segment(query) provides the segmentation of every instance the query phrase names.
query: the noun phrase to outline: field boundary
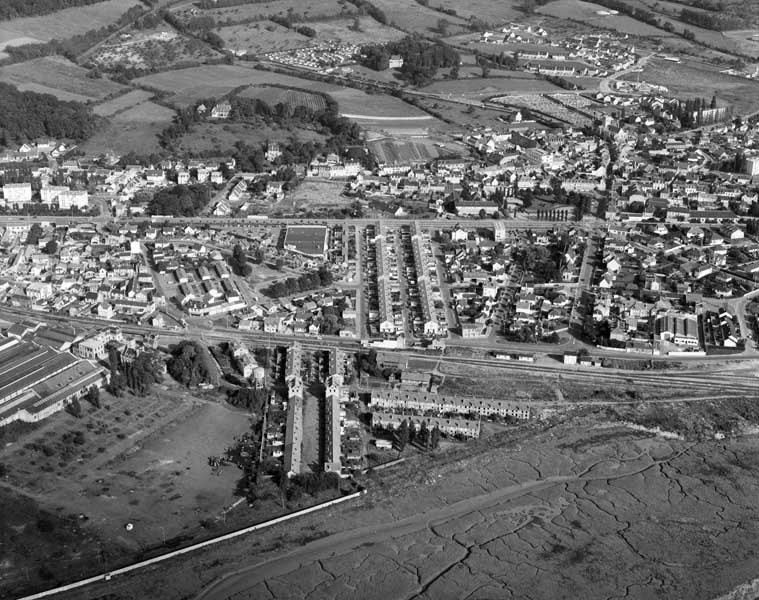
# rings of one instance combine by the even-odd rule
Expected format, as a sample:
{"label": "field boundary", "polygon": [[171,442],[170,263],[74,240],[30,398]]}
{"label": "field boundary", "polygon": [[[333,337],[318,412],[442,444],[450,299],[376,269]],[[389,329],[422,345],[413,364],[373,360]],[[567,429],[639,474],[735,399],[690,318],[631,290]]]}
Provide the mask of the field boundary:
{"label": "field boundary", "polygon": [[165,561],[180,555],[188,553],[226,541],[291,520],[310,513],[352,500],[366,494],[366,489],[345,496],[331,500],[309,507],[251,526],[245,527],[229,533],[145,560],[78,581],[23,597],[17,600],[35,600],[83,587],[90,584],[110,580],[113,576],[125,574],[134,571]]}

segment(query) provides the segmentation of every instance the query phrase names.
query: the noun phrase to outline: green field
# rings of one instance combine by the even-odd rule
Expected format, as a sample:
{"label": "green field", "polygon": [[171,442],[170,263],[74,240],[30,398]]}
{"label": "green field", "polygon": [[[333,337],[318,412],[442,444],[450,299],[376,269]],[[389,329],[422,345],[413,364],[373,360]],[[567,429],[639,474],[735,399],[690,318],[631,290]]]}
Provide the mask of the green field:
{"label": "green field", "polygon": [[679,98],[704,97],[708,100],[715,94],[720,103],[733,104],[736,115],[745,115],[759,111],[759,82],[721,73],[715,68],[696,61],[684,61],[680,64],[661,60],[650,60],[640,75],[640,80],[667,87],[671,95]]}
{"label": "green field", "polygon": [[210,97],[220,97],[243,85],[265,85],[270,84],[287,86],[329,93],[343,89],[337,86],[240,66],[221,65],[202,66],[157,73],[134,80],[138,85],[174,93],[172,103],[184,107],[200,99]]}
{"label": "green field", "polygon": [[199,10],[194,6],[190,7],[184,3],[172,11],[178,16],[188,19],[194,16],[212,17],[218,25],[229,25],[247,23],[271,16],[286,16],[291,13],[295,16],[301,16],[306,22],[338,16],[346,13],[351,14],[355,12],[355,6],[336,0],[303,1],[299,0],[271,0],[273,1],[253,2],[229,7]]}
{"label": "green field", "polygon": [[398,40],[405,37],[405,33],[397,29],[383,25],[368,16],[359,17],[360,29],[357,31],[353,30],[354,18],[328,20],[324,21],[307,21],[300,24],[310,27],[317,31],[317,40],[337,40],[350,44],[364,44],[368,41],[379,43]]}
{"label": "green field", "polygon": [[225,48],[237,54],[259,54],[277,51],[282,51],[305,47],[312,44],[313,40],[292,30],[270,21],[261,22],[242,25],[234,25],[220,28],[217,33],[225,41]]}
{"label": "green field", "polygon": [[233,150],[236,142],[243,139],[247,145],[263,145],[272,140],[286,141],[294,137],[302,142],[311,141],[323,141],[326,137],[312,130],[280,127],[266,124],[262,120],[252,123],[230,123],[226,124],[210,123],[200,123],[195,125],[191,132],[181,137],[175,145],[177,152],[195,153],[210,152],[217,154],[222,154]]}
{"label": "green field", "polygon": [[145,155],[162,150],[158,142],[157,134],[170,124],[174,115],[174,111],[149,101],[144,101],[115,114],[110,119],[110,123],[104,128],[100,130],[82,146],[83,151],[98,155],[107,151],[119,155],[133,152]]}
{"label": "green field", "polygon": [[120,93],[127,88],[105,78],[95,79],[87,77],[88,71],[62,57],[54,56],[40,58],[21,63],[13,64],[0,68],[0,82],[12,84],[23,90],[52,94],[62,100],[75,100],[84,102],[92,100],[100,100],[114,94]]}
{"label": "green field", "polygon": [[154,94],[143,90],[131,90],[125,94],[99,104],[94,108],[94,112],[99,115],[108,117],[125,111],[133,107],[150,99]]}
{"label": "green field", "polygon": [[55,38],[70,37],[81,34],[90,30],[108,26],[116,22],[120,16],[133,6],[143,4],[138,0],[108,0],[91,5],[66,9],[50,14],[38,17],[29,17],[14,19],[0,23],[0,50],[7,45],[18,45],[22,43],[45,42]]}
{"label": "green field", "polygon": [[466,20],[462,18],[443,14],[431,8],[423,6],[416,2],[409,2],[405,0],[373,0],[372,4],[383,11],[391,25],[408,32],[417,32],[426,34],[439,35],[438,22],[443,19],[448,22],[447,35],[457,34],[467,30]]}

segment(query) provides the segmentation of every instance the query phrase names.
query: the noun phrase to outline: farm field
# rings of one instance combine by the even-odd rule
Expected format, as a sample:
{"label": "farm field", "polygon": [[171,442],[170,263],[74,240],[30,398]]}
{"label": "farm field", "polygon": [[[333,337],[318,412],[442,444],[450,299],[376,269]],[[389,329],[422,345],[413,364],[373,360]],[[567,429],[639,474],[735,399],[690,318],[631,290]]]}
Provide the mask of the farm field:
{"label": "farm field", "polygon": [[104,152],[112,152],[116,154],[125,154],[132,152],[144,155],[160,151],[157,134],[170,124],[175,114],[173,110],[146,100],[112,116],[108,125],[93,136],[82,145],[82,150],[98,155]]}
{"label": "farm field", "polygon": [[179,106],[186,106],[202,98],[222,96],[243,85],[265,85],[269,84],[289,86],[331,93],[343,89],[337,86],[276,73],[230,65],[206,65],[153,74],[134,80],[138,85],[176,93],[171,102]]}
{"label": "farm field", "polygon": [[255,123],[230,123],[226,124],[210,123],[199,123],[194,126],[192,131],[178,140],[176,144],[177,150],[190,153],[212,151],[219,154],[233,150],[236,142],[242,140],[251,145],[263,145],[269,140],[277,140],[284,141],[294,137],[303,142],[325,140],[324,136],[312,130],[304,129],[286,129],[266,124],[262,121]]}
{"label": "farm field", "polygon": [[[497,25],[514,21],[519,21],[524,20],[525,14],[517,8],[519,3],[515,1],[503,2],[493,2],[490,0],[438,0],[433,5],[449,9],[455,10],[458,16],[465,19],[468,19],[473,16],[486,22],[492,25]],[[439,18],[446,18],[450,20],[449,16],[439,12]]]}
{"label": "farm field", "polygon": [[340,88],[336,91],[330,92],[330,96],[334,98],[338,103],[341,114],[352,114],[383,117],[395,117],[426,118],[427,114],[399,99],[385,94],[369,94],[353,88]]}
{"label": "farm field", "polygon": [[281,103],[292,107],[303,106],[315,112],[326,108],[326,101],[321,95],[296,90],[270,86],[251,86],[240,93],[240,97],[256,98],[264,102],[273,107]]}
{"label": "farm field", "polygon": [[419,141],[399,140],[384,138],[369,143],[369,147],[372,152],[380,163],[392,164],[396,162],[418,161],[427,162],[432,160],[441,155],[440,149],[431,142],[427,141]]}
{"label": "farm field", "polygon": [[454,124],[442,124],[437,128],[442,135],[451,134],[456,127],[460,129],[460,133],[469,133],[473,127],[481,127],[502,128],[505,123],[503,119],[508,119],[509,115],[507,112],[476,107],[470,111],[468,106],[462,103],[426,98],[419,98],[421,103],[433,112],[440,114],[442,118]]}
{"label": "farm field", "polygon": [[574,19],[580,21],[590,26],[613,29],[619,32],[643,37],[662,38],[676,38],[676,35],[639,21],[623,14],[603,16],[597,14],[597,11],[606,10],[603,6],[580,0],[554,0],[536,9],[540,14],[561,19]]}
{"label": "farm field", "polygon": [[723,35],[736,43],[741,53],[752,55],[755,57],[759,56],[759,29],[755,29],[751,30],[729,31],[723,32]]}
{"label": "farm field", "polygon": [[313,43],[312,39],[270,21],[261,22],[223,27],[215,32],[225,41],[225,48],[239,55],[246,54],[254,55],[278,51],[285,51],[308,46]]}
{"label": "farm field", "polygon": [[74,100],[84,102],[102,99],[125,90],[125,86],[113,82],[105,78],[95,79],[87,77],[87,70],[62,57],[50,56],[5,66],[0,68],[0,81],[14,85],[21,90],[52,94],[62,100]]}
{"label": "farm field", "polygon": [[105,27],[116,22],[118,18],[133,6],[143,4],[137,0],[106,0],[91,5],[65,9],[47,15],[36,17],[26,17],[0,22],[0,51],[7,45],[18,45],[26,43],[46,42],[54,38],[70,37],[84,33],[90,30]]}
{"label": "farm field", "polygon": [[452,35],[467,30],[465,19],[449,15],[445,15],[415,2],[411,3],[401,0],[374,0],[373,4],[386,15],[390,24],[405,31],[416,32],[423,32],[427,34],[439,34],[437,27],[438,22],[442,17],[449,23],[447,35]]}
{"label": "farm field", "polygon": [[557,91],[561,89],[547,81],[529,77],[523,75],[519,78],[508,78],[490,77],[485,79],[477,78],[437,81],[422,89],[425,92],[457,96],[465,98],[482,100],[495,95],[533,93],[548,93]]}
{"label": "farm field", "polygon": [[124,111],[148,100],[154,95],[150,92],[138,89],[127,92],[127,93],[101,103],[94,107],[94,112],[100,116],[109,117],[117,113]]}
{"label": "farm field", "polygon": [[640,74],[640,80],[667,87],[671,95],[679,98],[702,97],[709,99],[712,95],[716,95],[719,102],[732,104],[736,115],[745,115],[759,111],[759,82],[721,73],[713,67],[693,61],[684,61],[680,64],[656,59],[648,62]]}
{"label": "farm field", "polygon": [[271,16],[287,16],[289,11],[292,11],[294,20],[314,21],[315,20],[333,17],[343,14],[351,14],[355,12],[355,8],[351,5],[334,0],[312,0],[304,2],[300,0],[272,0],[252,3],[229,7],[201,10],[191,14],[185,5],[172,11],[183,18],[190,18],[195,15],[213,18],[218,25],[230,25],[248,22]]}
{"label": "farm field", "polygon": [[360,24],[360,30],[355,32],[352,28],[354,22],[353,18],[340,19],[323,21],[306,21],[299,24],[310,27],[317,31],[317,40],[339,40],[344,43],[351,44],[364,44],[368,42],[379,43],[402,39],[406,34],[400,30],[381,24],[368,16],[361,16],[359,20]]}

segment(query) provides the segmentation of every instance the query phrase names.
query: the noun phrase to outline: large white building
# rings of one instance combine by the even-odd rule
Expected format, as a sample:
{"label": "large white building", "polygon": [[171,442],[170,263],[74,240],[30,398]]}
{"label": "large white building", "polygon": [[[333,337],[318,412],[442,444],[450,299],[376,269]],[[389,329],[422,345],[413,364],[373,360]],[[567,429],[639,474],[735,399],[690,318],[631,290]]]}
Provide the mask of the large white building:
{"label": "large white building", "polygon": [[22,206],[32,202],[32,190],[31,183],[8,183],[3,186],[3,192],[4,202],[6,206]]}

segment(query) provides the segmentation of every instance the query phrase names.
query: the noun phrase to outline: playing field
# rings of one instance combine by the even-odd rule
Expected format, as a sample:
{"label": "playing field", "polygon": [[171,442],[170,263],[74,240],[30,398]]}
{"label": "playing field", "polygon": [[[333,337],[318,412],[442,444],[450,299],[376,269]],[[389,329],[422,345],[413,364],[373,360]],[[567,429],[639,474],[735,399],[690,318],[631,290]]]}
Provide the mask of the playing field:
{"label": "playing field", "polygon": [[120,16],[133,6],[143,4],[138,0],[108,0],[91,5],[66,9],[42,16],[14,19],[0,23],[0,50],[7,45],[19,45],[23,43],[45,42],[54,38],[69,37],[81,34],[90,30],[108,26],[116,22]]}
{"label": "playing field", "polygon": [[62,57],[50,56],[10,65],[0,68],[0,81],[16,85],[19,89],[51,94],[62,100],[75,100],[84,102],[95,99],[99,100],[111,95],[118,93],[127,88],[105,78],[95,79],[87,77],[87,70]]}

